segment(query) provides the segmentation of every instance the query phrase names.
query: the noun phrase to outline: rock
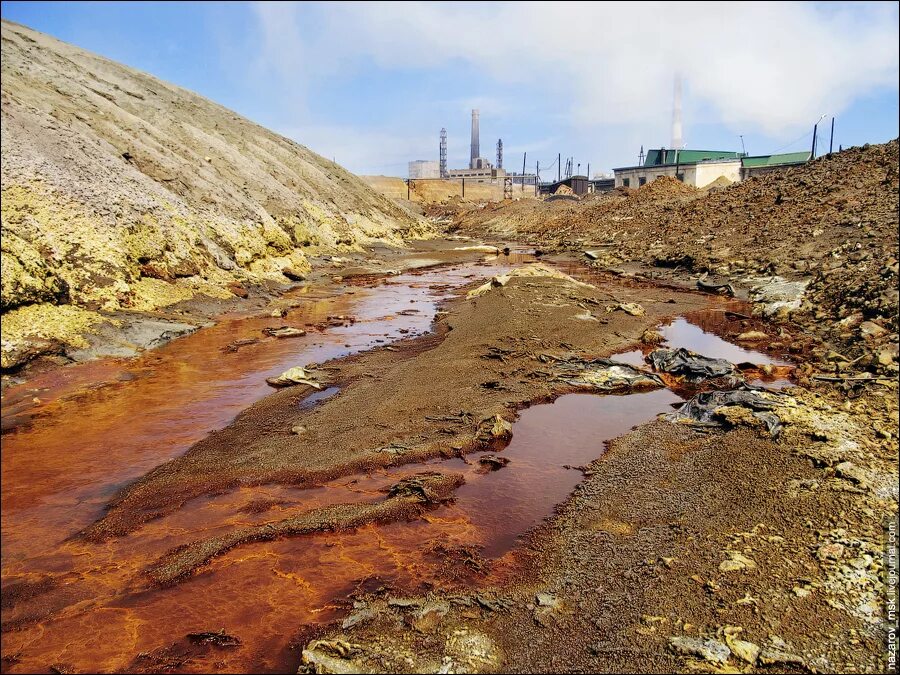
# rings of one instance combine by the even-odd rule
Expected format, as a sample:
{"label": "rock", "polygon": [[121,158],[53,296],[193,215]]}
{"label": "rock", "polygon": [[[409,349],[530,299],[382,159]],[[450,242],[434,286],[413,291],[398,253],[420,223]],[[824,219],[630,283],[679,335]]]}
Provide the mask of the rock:
{"label": "rock", "polygon": [[512,435],[512,424],[504,419],[499,414],[483,420],[479,426],[479,431],[477,436],[478,440],[488,443],[494,440],[506,438]]}
{"label": "rock", "polygon": [[300,337],[305,335],[307,331],[288,326],[282,326],[274,328],[271,327],[263,329],[263,333],[270,336],[278,338]]}
{"label": "rock", "polygon": [[535,597],[535,601],[538,606],[545,607],[558,607],[560,603],[559,599],[552,594],[544,592],[540,593],[537,593]]}
{"label": "rock", "polygon": [[776,649],[770,648],[765,648],[761,650],[758,659],[759,663],[763,665],[790,665],[805,666],[805,661],[801,656]]}
{"label": "rock", "polygon": [[246,299],[249,295],[248,291],[240,284],[235,282],[227,285],[227,289],[233,294],[239,298]]}
{"label": "rock", "polygon": [[291,430],[293,434],[301,435],[307,432],[307,427],[304,425],[297,425],[291,428]]}
{"label": "rock", "polygon": [[821,561],[832,560],[838,560],[844,555],[844,546],[839,543],[828,543],[830,544],[825,544],[819,547],[815,556]]}
{"label": "rock", "polygon": [[409,623],[415,630],[425,633],[431,632],[440,622],[449,611],[449,604],[442,602],[431,602],[426,604],[412,614],[409,618]]}
{"label": "rock", "polygon": [[568,384],[579,387],[588,387],[605,391],[627,390],[662,387],[664,383],[657,375],[645,372],[626,364],[618,364],[613,361],[600,359],[595,361],[583,363],[579,362],[571,362],[564,364],[559,367],[561,378]]}
{"label": "rock", "polygon": [[584,250],[584,254],[588,259],[593,260],[597,260],[599,257],[598,253],[594,251]]}
{"label": "rock", "polygon": [[363,608],[357,609],[345,618],[341,625],[342,629],[347,629],[351,627],[371,620],[376,615],[373,609],[364,606]]}
{"label": "rock", "polygon": [[865,338],[875,338],[880,337],[888,333],[889,331],[876,323],[869,321],[865,321],[859,325],[859,333]]}
{"label": "rock", "polygon": [[546,628],[551,626],[556,620],[556,613],[562,606],[562,601],[552,594],[544,592],[536,594],[535,599],[536,606],[533,612],[533,619],[537,624]]}
{"label": "rock", "polygon": [[276,387],[283,387],[303,384],[317,389],[321,389],[322,385],[314,380],[310,372],[301,367],[294,367],[273,378],[267,378],[266,382],[271,386]]}
{"label": "rock", "polygon": [[654,329],[647,329],[641,336],[641,343],[654,346],[664,343],[664,336],[658,331]]}
{"label": "rock", "polygon": [[635,316],[641,316],[645,315],[645,310],[643,306],[637,303],[621,303],[615,308],[625,312],[630,315]]}
{"label": "rock", "polygon": [[288,312],[286,308],[277,308],[271,311],[270,317],[275,318],[282,318],[286,316]]}
{"label": "rock", "polygon": [[306,275],[303,273],[298,271],[291,267],[284,267],[282,270],[282,274],[290,280],[299,282],[306,280]]}
{"label": "rock", "polygon": [[362,646],[339,640],[312,640],[302,652],[303,663],[312,667],[314,672],[343,674],[348,673],[366,673],[370,672],[351,660],[353,656],[360,654]]}
{"label": "rock", "polygon": [[193,260],[185,258],[177,261],[174,264],[170,265],[170,270],[173,276],[177,278],[183,278],[195,276],[200,274],[201,270],[198,264]]}
{"label": "rock", "polygon": [[757,566],[753,560],[735,551],[729,551],[730,558],[722,562],[719,567],[720,571],[725,572],[740,571],[750,569],[755,569]]}
{"label": "rock", "polygon": [[680,655],[698,657],[710,662],[722,664],[726,663],[732,652],[727,645],[715,640],[708,638],[697,639],[685,637],[672,637],[669,641],[669,645],[673,652]]}
{"label": "rock", "polygon": [[525,267],[518,268],[506,274],[493,277],[490,281],[468,292],[466,297],[469,299],[476,298],[490,291],[494,288],[503,287],[514,277],[543,277],[559,279],[569,282],[570,284],[582,287],[589,287],[589,285],[578,281],[571,277],[547,265],[541,264],[535,264]]}
{"label": "rock", "polygon": [[240,646],[241,640],[237,637],[226,633],[224,628],[217,631],[208,631],[188,633],[186,637],[192,642],[199,644],[211,644],[222,647]]}
{"label": "rock", "polygon": [[884,366],[888,366],[897,361],[898,361],[898,344],[892,344],[884,347],[877,352],[877,360],[880,365]]}
{"label": "rock", "polygon": [[864,470],[851,462],[846,461],[840,463],[834,467],[836,473],[839,477],[847,479],[856,484],[864,484],[866,481],[866,475]]}
{"label": "rock", "polygon": [[509,464],[510,459],[493,454],[488,454],[478,458],[478,463],[488,471],[492,471],[497,470]]}
{"label": "rock", "polygon": [[468,627],[454,630],[445,643],[446,661],[440,672],[500,672],[503,660],[503,653],[501,648],[487,635]]}
{"label": "rock", "polygon": [[736,339],[738,341],[747,341],[747,342],[764,340],[769,337],[766,333],[759,331],[750,331],[739,334]]}
{"label": "rock", "polygon": [[754,643],[742,640],[737,637],[743,630],[741,627],[733,626],[727,626],[724,630],[726,643],[736,657],[750,664],[755,664],[759,655],[761,648]]}

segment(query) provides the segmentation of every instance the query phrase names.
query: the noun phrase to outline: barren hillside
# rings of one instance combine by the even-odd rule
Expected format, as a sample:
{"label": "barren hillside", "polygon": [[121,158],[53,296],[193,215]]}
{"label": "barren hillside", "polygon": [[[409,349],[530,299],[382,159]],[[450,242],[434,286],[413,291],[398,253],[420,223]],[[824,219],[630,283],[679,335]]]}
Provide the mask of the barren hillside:
{"label": "barren hillside", "polygon": [[352,249],[381,239],[393,243],[425,233],[422,222],[337,165],[303,147],[193,93],[16,24],[2,22],[2,294],[4,367],[15,366],[29,337],[77,341],[78,332],[101,319],[94,310],[150,310],[201,294],[227,298],[230,282],[286,280],[281,271],[288,266],[301,273],[309,270],[308,253]]}
{"label": "barren hillside", "polygon": [[710,275],[721,283],[739,283],[762,276],[776,275],[806,285],[805,303],[793,318],[824,337],[849,360],[868,354],[858,365],[890,365],[896,358],[898,295],[898,141],[849,149],[803,165],[714,190],[697,190],[672,179],[658,179],[636,190],[621,189],[579,201],[528,201],[490,205],[482,209],[461,207],[454,221],[463,232],[526,239],[547,249],[591,249],[597,265],[614,268],[631,262]]}

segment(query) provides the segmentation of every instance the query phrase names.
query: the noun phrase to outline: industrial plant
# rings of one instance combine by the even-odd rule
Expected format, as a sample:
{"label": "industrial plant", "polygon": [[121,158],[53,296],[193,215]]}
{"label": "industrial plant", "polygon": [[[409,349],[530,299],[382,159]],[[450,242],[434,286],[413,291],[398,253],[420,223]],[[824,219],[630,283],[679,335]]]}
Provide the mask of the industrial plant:
{"label": "industrial plant", "polygon": [[496,150],[496,160],[493,164],[489,159],[481,155],[480,144],[480,111],[474,108],[471,112],[471,133],[469,166],[462,168],[447,168],[447,133],[445,127],[440,130],[438,161],[426,160],[418,160],[410,161],[408,167],[408,178],[412,180],[435,179],[467,180],[471,183],[502,183],[508,178],[515,185],[536,185],[536,174],[523,172],[519,173],[508,173],[503,167],[503,138],[497,139]]}
{"label": "industrial plant", "polygon": [[504,197],[511,196],[510,186],[533,186],[534,195],[573,194],[577,196],[592,192],[601,192],[619,188],[637,188],[664,176],[672,177],[690,186],[699,188],[742,181],[750,177],[806,163],[814,157],[815,150],[779,154],[757,155],[727,150],[686,149],[683,137],[682,108],[682,83],[679,75],[674,80],[670,146],[651,149],[645,153],[641,145],[637,164],[613,169],[613,175],[601,174],[590,177],[590,163],[583,174],[573,157],[563,158],[560,153],[548,169],[556,169],[550,180],[541,181],[539,161],[535,163],[535,172],[528,172],[524,155],[521,172],[508,171],[503,168],[503,140],[499,138],[496,144],[496,158],[494,163],[482,155],[480,141],[480,114],[478,109],[471,110],[471,133],[469,163],[465,168],[448,168],[448,140],[446,128],[440,130],[438,160],[413,160],[408,164],[408,180],[444,180],[505,185]]}

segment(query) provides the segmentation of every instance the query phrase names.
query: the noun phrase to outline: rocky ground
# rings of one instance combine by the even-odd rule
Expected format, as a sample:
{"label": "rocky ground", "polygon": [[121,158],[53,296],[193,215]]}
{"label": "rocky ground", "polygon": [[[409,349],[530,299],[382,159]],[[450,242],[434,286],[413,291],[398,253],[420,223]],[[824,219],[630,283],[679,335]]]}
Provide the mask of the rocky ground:
{"label": "rocky ground", "polygon": [[897,374],[898,329],[898,140],[886,144],[855,148],[820,158],[806,165],[758,177],[723,188],[699,191],[671,179],[656,180],[637,190],[624,189],[578,201],[524,201],[471,206],[431,207],[430,214],[451,218],[454,231],[526,240],[546,250],[591,251],[594,264],[608,269],[655,268],[656,276],[689,275],[706,278],[706,282],[744,288],[763,287],[773,276],[794,283],[794,290],[787,289],[787,301],[798,300],[803,289],[801,311],[791,313],[789,321],[822,338],[817,360],[833,371]]}
{"label": "rocky ground", "polygon": [[[740,405],[717,409],[713,424],[681,424],[661,418],[612,441],[604,455],[581,469],[585,478],[550,520],[532,532],[524,545],[502,563],[480,556],[477,549],[447,555],[446,582],[427,591],[381,585],[345,599],[346,615],[332,626],[294,628],[301,672],[665,672],[691,670],[710,672],[882,672],[884,665],[882,527],[897,508],[897,382],[875,375],[852,399],[830,384],[811,380],[772,398],[782,432],[775,438],[760,419]],[[565,258],[555,258],[475,287],[444,306],[434,333],[306,369],[302,382],[258,402],[226,427],[119,493],[105,517],[82,534],[89,542],[121,537],[184,507],[193,497],[256,484],[320,485],[331,479],[391,466],[415,468],[423,460],[505,448],[518,410],[573,390],[573,372],[603,393],[628,392],[595,359],[655,340],[653,328],[668,318],[709,306],[710,295],[650,281],[597,272],[588,285],[560,274]],[[331,506],[274,522],[261,511],[259,525],[187,544],[167,553],[145,570],[148,583],[169,586],[206,572],[211,560],[229,551],[274,538],[322,535],[367,523],[419,518],[432,506],[451,499],[462,478],[431,464],[431,472],[395,486],[380,502]],[[135,670],[155,671],[177,656],[186,669],[199,652],[172,647],[135,660]],[[727,337],[752,331],[778,334],[772,324],[734,311],[718,330]],[[665,382],[688,394],[734,388],[729,377],[692,383],[680,378]],[[309,409],[299,405],[316,384],[340,387],[340,393]],[[780,346],[770,337],[756,344],[780,355],[794,336],[781,326]],[[237,625],[227,637],[241,639]]]}

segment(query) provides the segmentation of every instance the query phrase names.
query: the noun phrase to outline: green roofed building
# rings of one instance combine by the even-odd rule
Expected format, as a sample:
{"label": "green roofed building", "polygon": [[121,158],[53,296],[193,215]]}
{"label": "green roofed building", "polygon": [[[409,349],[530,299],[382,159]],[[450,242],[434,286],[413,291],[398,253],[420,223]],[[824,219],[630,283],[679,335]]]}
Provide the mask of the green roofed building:
{"label": "green roofed building", "polygon": [[641,165],[614,169],[615,177],[615,186],[637,188],[662,176],[674,177],[691,186],[702,188],[714,183],[723,184],[740,181],[752,176],[806,163],[810,157],[810,152],[803,152],[771,155],[749,156],[738,152],[726,151],[678,149],[650,149]]}

